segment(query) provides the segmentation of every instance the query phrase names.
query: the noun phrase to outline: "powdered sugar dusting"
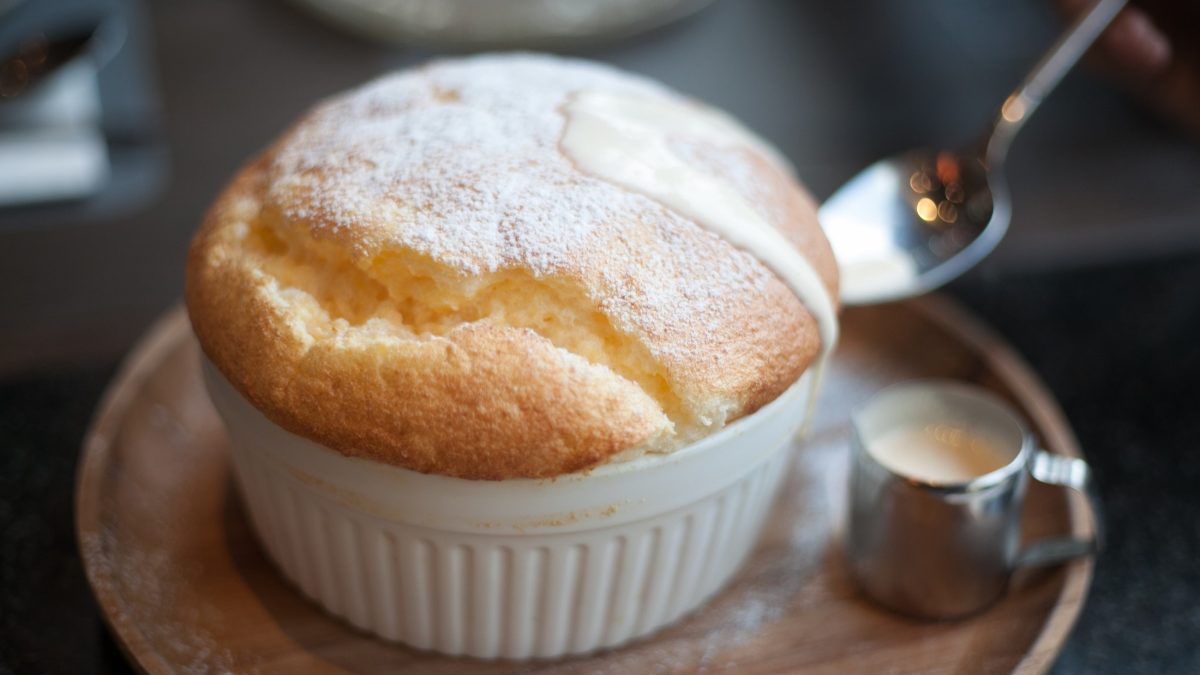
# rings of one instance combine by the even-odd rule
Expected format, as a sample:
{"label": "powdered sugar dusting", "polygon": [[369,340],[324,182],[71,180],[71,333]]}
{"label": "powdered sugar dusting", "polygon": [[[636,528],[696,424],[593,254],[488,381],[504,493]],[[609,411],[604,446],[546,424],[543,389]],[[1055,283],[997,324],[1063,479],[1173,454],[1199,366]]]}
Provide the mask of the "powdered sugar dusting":
{"label": "powdered sugar dusting", "polygon": [[554,274],[570,263],[595,229],[623,218],[638,198],[603,182],[587,179],[574,171],[555,149],[564,122],[558,108],[573,89],[600,86],[658,94],[657,86],[592,64],[562,62],[540,57],[485,57],[434,65],[418,71],[387,76],[320,107],[282,147],[273,164],[274,195],[288,217],[300,219],[332,232],[382,220],[391,222],[375,232],[377,246],[411,248],[471,274],[524,265],[541,275]]}
{"label": "powdered sugar dusting", "polygon": [[267,204],[279,209],[285,222],[306,226],[314,237],[336,240],[363,259],[387,250],[411,249],[469,275],[524,268],[536,277],[575,278],[619,330],[640,335],[667,371],[697,361],[718,359],[746,328],[744,306],[767,291],[774,278],[762,264],[650,198],[580,172],[558,149],[565,122],[562,108],[575,92],[598,89],[667,98],[675,95],[650,81],[590,62],[529,55],[489,55],[434,63],[422,69],[387,76],[321,105],[277,146],[269,172]]}

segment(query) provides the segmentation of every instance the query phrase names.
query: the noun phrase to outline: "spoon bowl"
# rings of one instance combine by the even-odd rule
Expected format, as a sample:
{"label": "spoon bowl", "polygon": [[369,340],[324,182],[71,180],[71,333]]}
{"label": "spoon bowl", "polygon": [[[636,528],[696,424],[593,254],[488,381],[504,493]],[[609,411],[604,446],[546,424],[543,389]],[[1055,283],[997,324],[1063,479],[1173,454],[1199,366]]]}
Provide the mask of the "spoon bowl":
{"label": "spoon bowl", "polygon": [[841,296],[844,304],[855,305],[894,300],[927,292],[964,273],[992,251],[1002,238],[1009,224],[1010,206],[1006,185],[1001,174],[991,174],[977,155],[920,149],[899,154],[872,164],[833,194],[820,209],[819,217],[839,261],[843,282]]}

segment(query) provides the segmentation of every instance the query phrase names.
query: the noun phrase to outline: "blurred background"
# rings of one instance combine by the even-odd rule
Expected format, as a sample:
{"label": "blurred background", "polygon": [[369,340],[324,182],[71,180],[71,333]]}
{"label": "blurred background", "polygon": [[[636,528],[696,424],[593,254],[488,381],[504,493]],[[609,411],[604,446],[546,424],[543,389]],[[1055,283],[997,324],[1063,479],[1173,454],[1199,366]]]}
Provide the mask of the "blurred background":
{"label": "blurred background", "polygon": [[[473,51],[499,41],[597,58],[650,76],[732,112],[781,148],[819,199],[876,158],[913,146],[968,143],[1064,25],[1051,0],[645,1],[570,2],[486,2],[459,16],[458,4],[370,0],[0,0],[0,672],[126,672],[129,668],[104,632],[80,569],[71,524],[73,468],[91,410],[120,357],[154,318],[179,300],[189,236],[228,177],[316,100],[380,74],[448,52]],[[1056,672],[1200,672],[1200,489],[1200,472],[1190,453],[1200,433],[1200,264],[1200,142],[1113,83],[1082,67],[1065,81],[1016,143],[1008,170],[1014,203],[1013,228],[994,256],[948,290],[1005,335],[1047,380],[1096,465],[1112,528],[1112,546],[1100,560],[1091,597]],[[1200,24],[1172,26],[1193,47],[1200,42]],[[401,14],[402,24],[371,14],[383,6]]]}

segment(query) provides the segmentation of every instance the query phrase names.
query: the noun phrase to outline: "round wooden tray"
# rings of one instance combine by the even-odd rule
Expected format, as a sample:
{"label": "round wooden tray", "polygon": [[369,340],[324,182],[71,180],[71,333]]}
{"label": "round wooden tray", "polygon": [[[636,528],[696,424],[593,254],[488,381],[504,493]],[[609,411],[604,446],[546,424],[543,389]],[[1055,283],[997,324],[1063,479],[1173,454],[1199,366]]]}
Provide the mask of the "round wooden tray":
{"label": "round wooden tray", "polygon": [[[727,588],[692,616],[647,640],[587,658],[528,663],[470,661],[422,653],[373,639],[326,615],[279,576],[253,538],[232,487],[225,435],[200,383],[196,347],[184,312],[176,309],[160,321],[134,351],[105,396],[84,446],[77,491],[78,537],[86,570],[107,621],[133,662],[148,672],[375,672],[494,673],[518,671],[628,673],[718,671],[1044,672],[1052,664],[1085,599],[1093,570],[1090,559],[1018,576],[1007,598],[973,619],[942,623],[913,621],[888,613],[864,600],[847,577],[835,534],[843,499],[849,411],[887,383],[918,377],[938,377],[973,382],[992,389],[1020,408],[1047,449],[1077,457],[1080,452],[1056,404],[1017,356],[996,337],[943,299],[929,298],[915,302],[846,311],[842,337],[810,437],[796,455],[780,499],[755,554]],[[1023,519],[1027,538],[1066,532],[1087,535],[1092,527],[1080,499],[1034,483]]]}

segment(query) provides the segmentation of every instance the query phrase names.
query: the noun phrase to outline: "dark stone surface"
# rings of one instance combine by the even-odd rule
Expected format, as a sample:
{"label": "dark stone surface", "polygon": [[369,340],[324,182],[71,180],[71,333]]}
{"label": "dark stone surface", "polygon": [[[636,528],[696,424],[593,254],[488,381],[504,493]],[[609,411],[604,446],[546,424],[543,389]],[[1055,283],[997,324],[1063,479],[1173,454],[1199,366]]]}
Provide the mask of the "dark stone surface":
{"label": "dark stone surface", "polygon": [[107,638],[100,623],[95,604],[83,572],[74,534],[74,481],[80,443],[96,402],[113,371],[111,365],[67,372],[34,374],[0,380],[0,673],[94,673],[112,658],[105,656]]}
{"label": "dark stone surface", "polygon": [[[1194,461],[1200,430],[1200,302],[1200,258],[1190,257],[1163,262],[1021,277],[979,278],[960,283],[951,292],[1009,339],[1041,375],[1062,404],[1094,466],[1107,509],[1109,547],[1100,558],[1092,591],[1079,623],[1055,669],[1059,673],[1200,673],[1200,462]],[[0,641],[0,672],[40,673],[130,672],[103,628],[82,573],[73,534],[74,468],[82,435],[112,366],[66,372],[29,374],[0,381]]]}
{"label": "dark stone surface", "polygon": [[1200,673],[1200,480],[1200,464],[1197,460],[1200,418],[1200,257],[1187,257],[1164,262],[1021,278],[997,278],[960,285],[955,294],[1004,334],[1037,371],[1060,402],[1094,468],[1106,510],[1109,544],[1099,559],[1090,598],[1056,670],[1062,673]]}

